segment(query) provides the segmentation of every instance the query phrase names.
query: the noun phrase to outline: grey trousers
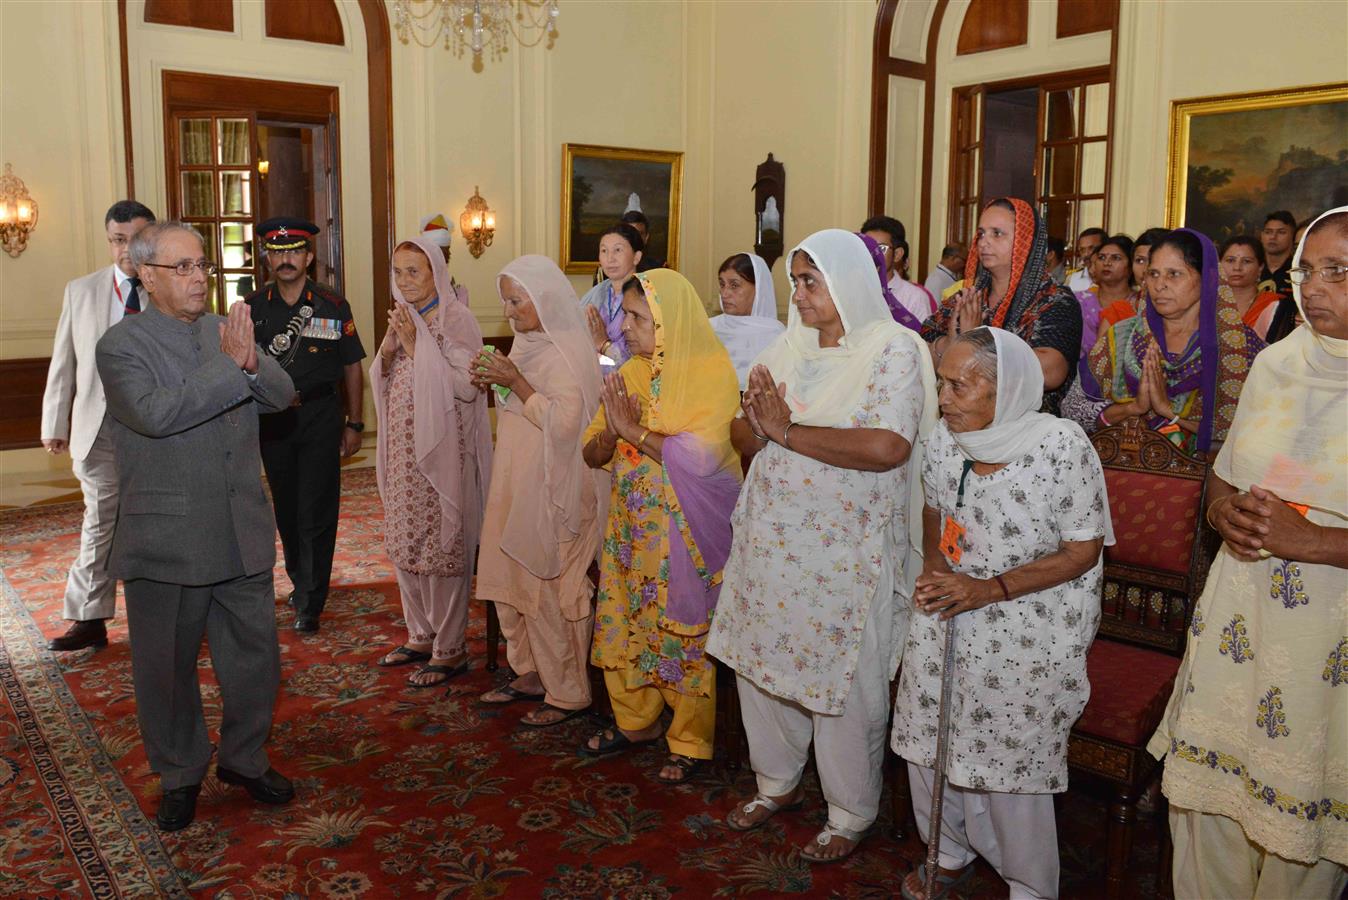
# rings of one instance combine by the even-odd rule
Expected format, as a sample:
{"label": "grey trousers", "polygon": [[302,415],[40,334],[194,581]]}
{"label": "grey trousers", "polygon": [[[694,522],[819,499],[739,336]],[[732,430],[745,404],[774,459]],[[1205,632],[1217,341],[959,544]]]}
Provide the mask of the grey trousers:
{"label": "grey trousers", "polygon": [[207,586],[182,586],[143,579],[127,580],[124,585],[138,723],[151,769],[159,775],[164,791],[201,783],[208,769],[212,750],[203,713],[197,663],[203,636],[208,639],[212,664],[219,684],[222,707],[218,764],[248,777],[258,777],[270,767],[264,748],[271,727],[280,674],[279,649],[275,622],[273,572],[269,571]]}
{"label": "grey trousers", "polygon": [[96,438],[85,459],[72,461],[72,469],[81,485],[85,507],[79,554],[69,571],[63,607],[63,617],[68,620],[81,621],[112,618],[115,612],[116,581],[108,576],[106,568],[118,511],[118,479],[112,439],[107,430],[103,428]]}

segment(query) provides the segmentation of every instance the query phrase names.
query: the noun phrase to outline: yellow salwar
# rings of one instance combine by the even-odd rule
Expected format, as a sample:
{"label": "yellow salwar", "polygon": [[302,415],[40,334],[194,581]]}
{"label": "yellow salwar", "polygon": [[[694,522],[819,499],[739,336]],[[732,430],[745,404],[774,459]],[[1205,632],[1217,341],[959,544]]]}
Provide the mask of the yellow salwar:
{"label": "yellow salwar", "polygon": [[611,701],[617,726],[624,731],[634,732],[644,730],[658,719],[666,705],[673,710],[673,718],[664,736],[670,751],[697,759],[712,759],[715,723],[714,666],[709,666],[706,673],[707,696],[689,696],[668,688],[657,687],[646,683],[638,670],[631,667],[604,671],[605,685]]}

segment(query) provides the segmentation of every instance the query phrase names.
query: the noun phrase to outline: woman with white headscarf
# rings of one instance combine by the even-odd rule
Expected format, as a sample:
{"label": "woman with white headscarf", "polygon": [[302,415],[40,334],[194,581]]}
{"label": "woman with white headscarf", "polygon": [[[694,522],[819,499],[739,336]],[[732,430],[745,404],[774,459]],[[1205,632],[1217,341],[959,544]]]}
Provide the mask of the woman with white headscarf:
{"label": "woman with white headscarf", "polygon": [[755,254],[739,253],[726,258],[718,271],[719,298],[723,314],[709,319],[713,329],[728,352],[737,374],[741,391],[746,390],[749,371],[755,358],[785,330],[777,315],[777,307],[771,271],[766,262]]}
{"label": "woman with white headscarf", "polygon": [[582,308],[567,278],[550,258],[529,254],[513,261],[498,275],[498,290],[515,338],[508,357],[485,351],[474,364],[473,382],[481,387],[495,386],[505,394],[498,407],[497,444],[477,572],[476,596],[495,602],[514,680],[480,697],[486,704],[506,704],[521,700],[542,700],[520,720],[527,727],[551,727],[582,713],[591,703],[587,663],[591,634],[593,588],[586,571],[599,551],[600,531],[609,490],[607,471],[587,468],[581,456],[581,435],[600,405],[601,378]]}
{"label": "woman with white headscarf", "polygon": [[393,305],[389,314],[389,327],[370,372],[378,421],[377,482],[385,510],[385,546],[395,567],[407,629],[407,642],[379,658],[381,668],[424,662],[406,681],[414,688],[436,687],[467,671],[466,627],[472,574],[492,456],[491,434],[484,395],[470,381],[469,366],[482,345],[481,331],[463,296],[453,290],[441,249],[424,236],[397,245],[392,260]]}
{"label": "woman with white headscarf", "polygon": [[890,687],[907,623],[913,566],[909,499],[917,484],[913,469],[920,437],[935,423],[935,381],[928,350],[916,332],[893,321],[869,252],[859,235],[835,229],[812,234],[787,256],[794,289],[787,332],[757,359],[742,402],[744,416],[731,426],[737,448],[754,458],[732,519],[733,543],[707,650],[734,669],[758,794],[728,814],[727,824],[738,831],[758,827],[780,809],[798,804],[804,792],[800,784],[812,742],[828,811],[827,825],[801,853],[808,862],[833,862],[849,855],[877,816]]}
{"label": "woman with white headscarf", "polygon": [[1227,437],[1207,478],[1207,519],[1224,539],[1193,615],[1189,640],[1168,709],[1148,749],[1165,762],[1162,790],[1170,800],[1175,897],[1339,897],[1348,883],[1348,572],[1348,242],[1348,206],[1322,214],[1307,231],[1289,269],[1303,325],[1256,356]]}
{"label": "woman with white headscarf", "polygon": [[[1009,331],[981,326],[953,337],[938,367],[942,420],[926,446],[923,573],[917,578],[915,605],[894,712],[893,750],[907,760],[916,819],[925,841],[932,803],[945,630],[956,626],[942,833],[937,878],[945,896],[968,878],[979,854],[1010,884],[1012,897],[1057,897],[1059,865],[1052,794],[1067,790],[1067,738],[1090,696],[1085,659],[1099,622],[1103,545],[1113,543],[1103,472],[1095,450],[1078,424],[1041,412],[1044,370],[1030,345]],[[903,881],[902,896],[925,898],[926,866],[920,866]]]}

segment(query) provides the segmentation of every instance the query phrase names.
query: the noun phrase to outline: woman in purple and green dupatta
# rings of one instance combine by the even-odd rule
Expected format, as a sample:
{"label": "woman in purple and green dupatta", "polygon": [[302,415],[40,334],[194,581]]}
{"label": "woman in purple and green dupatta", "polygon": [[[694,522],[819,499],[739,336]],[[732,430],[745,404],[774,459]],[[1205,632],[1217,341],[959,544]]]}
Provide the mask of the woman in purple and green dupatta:
{"label": "woman in purple and green dupatta", "polygon": [[1089,377],[1082,382],[1087,395],[1110,403],[1100,414],[1101,428],[1138,415],[1187,454],[1209,456],[1224,441],[1253,358],[1266,344],[1244,323],[1228,289],[1219,286],[1217,252],[1209,238],[1187,228],[1171,232],[1152,247],[1147,283],[1148,302],[1142,315],[1119,322],[1103,333],[1089,356]]}
{"label": "woman in purple and green dupatta", "polygon": [[631,358],[605,380],[601,407],[582,439],[586,464],[613,471],[611,506],[603,540],[591,662],[603,670],[617,725],[594,734],[581,748],[586,755],[605,755],[659,739],[664,706],[672,707],[673,719],[665,735],[671,755],[657,776],[666,783],[684,782],[712,757],[715,711],[715,668],[705,653],[705,643],[731,542],[730,521],[741,483],[740,458],[730,444],[730,424],[739,407],[738,379],[730,358],[711,327],[701,301],[687,279],[664,268],[633,277],[622,285],[623,333]]}

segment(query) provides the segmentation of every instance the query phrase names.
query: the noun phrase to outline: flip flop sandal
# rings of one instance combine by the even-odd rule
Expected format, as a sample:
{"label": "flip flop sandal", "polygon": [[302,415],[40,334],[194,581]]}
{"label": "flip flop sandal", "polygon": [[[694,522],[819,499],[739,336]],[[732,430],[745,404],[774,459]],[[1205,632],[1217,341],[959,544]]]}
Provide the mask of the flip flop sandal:
{"label": "flip flop sandal", "polygon": [[[653,744],[660,740],[660,737],[637,741],[630,740],[620,729],[614,727],[601,729],[593,734],[582,743],[579,750],[582,755],[590,757],[602,757]],[[589,745],[589,740],[595,737],[599,738],[599,745],[593,749]]]}
{"label": "flip flop sandal", "polygon": [[[557,707],[545,702],[541,704],[528,714],[519,720],[520,724],[526,727],[539,729],[553,727],[590,711],[590,706],[578,709],[566,709]],[[535,712],[550,711],[562,713],[562,717],[547,721],[531,721],[528,716]]]}
{"label": "flip flop sandal", "polygon": [[[970,880],[974,874],[974,865],[966,865],[956,876],[950,876],[938,871],[936,880],[937,894],[927,900],[944,900]],[[917,896],[907,889],[906,878],[900,883],[902,897],[906,900],[918,900]],[[920,863],[915,871],[919,879],[925,887],[926,881],[926,872],[925,863]]]}
{"label": "flip flop sandal", "polygon": [[[801,850],[800,855],[805,861],[814,864],[826,864],[840,862],[853,854],[866,834],[849,831],[827,824],[824,828],[815,838],[812,845],[807,845]],[[814,844],[822,848],[829,846],[835,837],[840,837],[847,840],[852,841],[852,847],[840,855],[831,857],[823,857],[814,855],[809,852]]]}
{"label": "flip flop sandal", "polygon": [[546,695],[542,693],[529,693],[521,691],[508,684],[504,686],[485,693],[492,694],[500,694],[509,698],[505,700],[485,700],[485,694],[479,697],[479,702],[485,705],[506,705],[520,701],[542,701]]}
{"label": "flip flop sandal", "polygon": [[681,774],[679,778],[675,779],[665,778],[657,771],[656,779],[661,783],[672,786],[685,783],[700,773],[706,764],[706,760],[689,757],[676,753],[670,755],[665,764],[674,766],[680,770]]}
{"label": "flip flop sandal", "polygon": [[726,825],[733,830],[740,831],[750,831],[760,827],[779,812],[798,810],[804,805],[803,790],[795,800],[785,805],[761,794],[756,794],[752,800],[734,810],[743,817],[747,817],[760,808],[766,809],[769,814],[758,820],[748,824],[738,825],[732,820],[733,813],[726,816],[725,821]]}
{"label": "flip flop sandal", "polygon": [[[398,647],[382,656],[375,664],[379,667],[389,668],[397,667],[413,663],[429,661],[432,657],[429,652],[415,650],[404,645]],[[387,661],[389,657],[396,657],[391,661]]]}
{"label": "flip flop sandal", "polygon": [[[468,664],[466,660],[456,666],[451,666],[428,664],[421,666],[407,681],[407,685],[415,689],[428,689],[442,686],[455,677],[468,671]],[[413,682],[410,678],[422,674],[431,674],[442,675],[445,676],[435,681],[424,683]]]}

